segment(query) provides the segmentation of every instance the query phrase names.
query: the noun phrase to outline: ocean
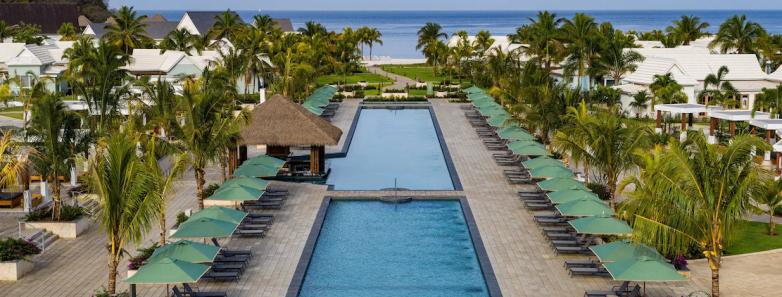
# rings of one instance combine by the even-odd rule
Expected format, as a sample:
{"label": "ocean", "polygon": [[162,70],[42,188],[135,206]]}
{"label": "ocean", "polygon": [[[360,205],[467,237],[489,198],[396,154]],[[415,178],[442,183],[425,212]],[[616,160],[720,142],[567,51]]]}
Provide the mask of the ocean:
{"label": "ocean", "polygon": [[[419,58],[423,55],[415,49],[418,29],[427,22],[435,22],[440,24],[448,35],[463,29],[472,35],[481,30],[488,30],[494,35],[506,35],[514,32],[517,27],[528,22],[538,12],[534,11],[251,11],[243,10],[236,12],[246,21],[251,20],[252,16],[260,13],[267,14],[275,18],[290,18],[295,28],[303,26],[305,22],[312,20],[322,24],[331,30],[340,30],[345,27],[354,27],[366,26],[378,28],[383,35],[383,45],[378,45],[373,48],[373,55],[397,58]],[[724,20],[735,14],[744,14],[752,21],[759,23],[768,31],[774,33],[782,33],[782,11],[721,11],[710,10],[698,11],[584,11],[600,22],[611,22],[617,29],[643,31],[658,29],[663,30],[682,15],[694,15],[711,24],[707,31],[714,32]],[[159,13],[170,20],[178,20],[185,12],[169,10],[164,11],[142,10],[140,12],[149,15]],[[571,17],[577,11],[555,11],[558,16]]]}

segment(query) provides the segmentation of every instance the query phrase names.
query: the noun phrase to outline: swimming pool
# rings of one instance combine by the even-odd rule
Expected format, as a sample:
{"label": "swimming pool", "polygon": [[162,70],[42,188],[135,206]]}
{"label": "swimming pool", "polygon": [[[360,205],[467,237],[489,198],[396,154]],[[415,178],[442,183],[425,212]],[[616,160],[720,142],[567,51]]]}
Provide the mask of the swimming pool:
{"label": "swimming pool", "polygon": [[431,111],[427,108],[388,109],[384,108],[360,108],[347,155],[343,158],[331,158],[326,162],[331,170],[326,183],[333,186],[333,190],[377,190],[396,187],[414,190],[455,190],[454,182],[444,152],[448,149],[441,145]]}
{"label": "swimming pool", "polygon": [[467,297],[490,296],[482,264],[490,274],[491,283],[496,287],[488,260],[483,265],[479,260],[473,240],[481,242],[477,234],[472,234],[465,219],[469,214],[464,211],[459,200],[415,200],[409,203],[391,204],[378,201],[350,200],[326,200],[323,206],[327,208],[318,233],[318,222],[312,231],[318,236],[308,259],[306,249],[302,261],[306,271],[300,286],[292,286],[293,290],[288,296],[311,297],[396,296],[447,297]]}

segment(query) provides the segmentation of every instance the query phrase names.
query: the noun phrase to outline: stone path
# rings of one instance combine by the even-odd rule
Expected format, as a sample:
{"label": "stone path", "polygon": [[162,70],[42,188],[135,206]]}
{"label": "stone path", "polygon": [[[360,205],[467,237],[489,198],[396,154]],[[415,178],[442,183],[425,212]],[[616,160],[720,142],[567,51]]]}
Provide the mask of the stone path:
{"label": "stone path", "polygon": [[369,72],[385,76],[396,81],[392,84],[384,87],[384,89],[403,89],[407,86],[414,86],[417,82],[407,77],[388,72],[384,71],[381,67],[377,66],[368,66],[367,69]]}

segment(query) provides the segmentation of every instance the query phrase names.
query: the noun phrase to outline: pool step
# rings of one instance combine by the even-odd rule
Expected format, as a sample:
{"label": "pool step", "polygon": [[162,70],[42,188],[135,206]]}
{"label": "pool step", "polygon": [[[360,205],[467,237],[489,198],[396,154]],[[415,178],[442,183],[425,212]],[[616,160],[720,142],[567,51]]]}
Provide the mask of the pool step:
{"label": "pool step", "polygon": [[52,233],[44,229],[40,229],[35,232],[31,235],[24,239],[32,243],[42,250],[42,251],[51,246],[51,244],[59,238],[59,236]]}
{"label": "pool step", "polygon": [[379,198],[382,202],[393,203],[406,203],[411,202],[413,201],[413,197],[387,196],[383,196]]}

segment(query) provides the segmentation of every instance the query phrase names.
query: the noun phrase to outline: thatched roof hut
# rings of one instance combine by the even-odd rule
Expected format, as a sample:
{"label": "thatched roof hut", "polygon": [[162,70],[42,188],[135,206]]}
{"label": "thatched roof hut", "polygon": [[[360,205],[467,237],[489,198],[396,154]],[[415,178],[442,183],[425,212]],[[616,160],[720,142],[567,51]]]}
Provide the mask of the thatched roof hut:
{"label": "thatched roof hut", "polygon": [[336,145],[341,137],[342,131],[323,119],[313,114],[284,96],[275,95],[259,106],[252,111],[250,123],[242,130],[241,134],[244,144],[249,145],[294,146],[315,146]]}

